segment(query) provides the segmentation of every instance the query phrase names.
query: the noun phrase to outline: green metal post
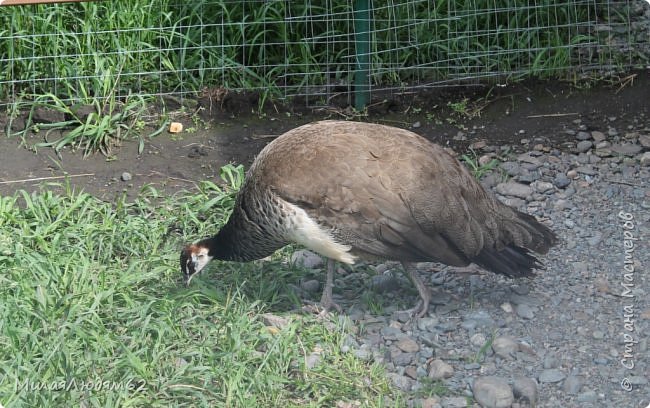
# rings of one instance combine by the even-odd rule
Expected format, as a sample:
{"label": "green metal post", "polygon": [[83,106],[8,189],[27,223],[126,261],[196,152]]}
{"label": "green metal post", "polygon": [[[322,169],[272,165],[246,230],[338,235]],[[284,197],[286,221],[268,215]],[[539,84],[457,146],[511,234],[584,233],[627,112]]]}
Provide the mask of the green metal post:
{"label": "green metal post", "polygon": [[370,0],[355,0],[354,19],[356,54],[357,61],[355,75],[355,107],[358,111],[362,111],[369,102],[370,94]]}

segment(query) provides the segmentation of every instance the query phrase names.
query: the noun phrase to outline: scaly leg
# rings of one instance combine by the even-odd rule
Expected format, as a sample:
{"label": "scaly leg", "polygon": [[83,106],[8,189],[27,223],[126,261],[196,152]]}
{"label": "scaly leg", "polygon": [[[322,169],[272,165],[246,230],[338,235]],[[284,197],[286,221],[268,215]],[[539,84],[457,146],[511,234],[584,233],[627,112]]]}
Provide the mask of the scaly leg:
{"label": "scaly leg", "polygon": [[335,269],[335,261],[328,258],[327,261],[327,271],[326,282],[323,291],[320,303],[322,310],[321,314],[326,314],[333,306],[338,312],[342,311],[341,307],[333,301],[332,296],[333,280]]}
{"label": "scaly leg", "polygon": [[415,267],[412,263],[406,262],[402,262],[402,265],[408,277],[411,281],[416,287],[420,295],[420,299],[414,308],[410,310],[414,316],[416,316],[420,318],[425,316],[427,314],[430,300],[431,300],[431,296],[430,292],[420,278]]}

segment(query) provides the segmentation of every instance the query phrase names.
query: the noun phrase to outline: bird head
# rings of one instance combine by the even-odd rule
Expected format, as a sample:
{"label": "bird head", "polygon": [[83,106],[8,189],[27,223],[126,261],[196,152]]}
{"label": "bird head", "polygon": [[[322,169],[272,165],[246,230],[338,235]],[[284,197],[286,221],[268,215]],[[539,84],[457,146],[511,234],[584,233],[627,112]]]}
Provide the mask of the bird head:
{"label": "bird head", "polygon": [[210,262],[212,258],[209,254],[209,250],[207,247],[196,244],[188,246],[181,251],[180,260],[181,271],[185,280],[186,285],[189,285],[192,278],[197,274]]}

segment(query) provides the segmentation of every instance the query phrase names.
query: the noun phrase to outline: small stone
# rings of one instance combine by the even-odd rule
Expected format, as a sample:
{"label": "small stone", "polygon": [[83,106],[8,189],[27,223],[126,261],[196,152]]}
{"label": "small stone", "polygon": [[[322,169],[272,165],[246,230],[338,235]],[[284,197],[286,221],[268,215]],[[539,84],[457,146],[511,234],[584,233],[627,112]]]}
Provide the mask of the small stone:
{"label": "small stone", "polygon": [[524,199],[529,196],[533,194],[533,189],[529,186],[524,184],[513,182],[508,182],[504,183],[501,183],[496,186],[496,193],[506,196],[511,196],[520,198]]}
{"label": "small stone", "polygon": [[592,335],[594,338],[595,339],[603,339],[604,337],[604,332],[600,330],[594,330],[592,334]]}
{"label": "small stone", "polygon": [[126,182],[132,180],[132,175],[128,172],[123,172],[121,175],[121,180]]}
{"label": "small stone", "polygon": [[591,137],[593,138],[596,143],[604,141],[606,138],[605,134],[603,132],[597,131],[592,131],[591,133]]}
{"label": "small stone", "polygon": [[403,391],[410,391],[411,388],[414,381],[406,376],[400,375],[396,373],[390,373],[386,375],[391,380],[395,387]]}
{"label": "small stone", "polygon": [[514,378],[513,389],[515,398],[516,397],[519,399],[523,399],[527,400],[530,406],[536,406],[538,398],[538,388],[537,384],[535,380],[524,376],[519,375]]}
{"label": "small stone", "polygon": [[499,356],[506,359],[513,359],[516,352],[519,351],[519,344],[515,340],[515,339],[509,336],[499,336],[493,340],[492,347],[493,351]]}
{"label": "small stone", "polygon": [[640,144],[642,147],[650,149],[650,135],[640,135],[638,140]]}
{"label": "small stone", "polygon": [[293,253],[290,260],[293,264],[300,265],[306,268],[310,269],[314,269],[319,267],[323,265],[323,259],[318,255],[308,250],[299,250]]}
{"label": "small stone", "polygon": [[392,272],[388,271],[380,275],[376,275],[371,278],[370,286],[375,292],[380,293],[389,292],[394,290],[398,288],[399,286],[398,280],[395,277]]}
{"label": "small stone", "polygon": [[301,283],[300,286],[301,289],[307,292],[314,293],[319,291],[320,287],[320,282],[317,280],[311,279],[313,280],[308,280]]}
{"label": "small stone", "polygon": [[576,138],[577,140],[584,141],[588,140],[592,138],[592,134],[589,133],[584,131],[581,131],[577,133]]}
{"label": "small stone", "polygon": [[577,396],[577,401],[580,402],[593,403],[597,401],[597,396],[596,392],[592,390],[589,390],[582,393]]}
{"label": "small stone", "polygon": [[576,179],[578,177],[578,173],[577,170],[573,169],[568,171],[567,170],[566,176],[570,179]]}
{"label": "small stone", "polygon": [[640,386],[649,384],[648,383],[648,379],[643,376],[642,376],[634,375],[636,376],[630,376],[627,380],[631,383],[629,384]]}
{"label": "small stone", "polygon": [[[440,399],[436,397],[428,397],[426,398],[422,398],[419,402],[419,406],[422,408],[443,408],[440,404]],[[418,406],[417,403],[416,406]]]}
{"label": "small stone", "polygon": [[386,340],[395,341],[404,337],[405,335],[400,329],[388,326],[381,328],[381,334]]}
{"label": "small stone", "polygon": [[633,156],[637,154],[642,151],[642,146],[635,144],[618,144],[610,146],[610,150],[616,153],[627,156]]}
{"label": "small stone", "polygon": [[650,152],[646,152],[642,154],[639,160],[641,165],[644,166],[650,166]]}
{"label": "small stone", "polygon": [[306,367],[310,370],[314,368],[320,363],[321,359],[321,352],[317,351],[310,353],[305,359],[305,363]]}
{"label": "small stone", "polygon": [[479,377],[474,382],[472,389],[474,398],[483,408],[510,408],[514,401],[513,390],[505,379],[493,376]]}
{"label": "small stone", "polygon": [[539,181],[535,181],[532,185],[535,190],[540,193],[545,193],[553,190],[553,184],[549,182],[541,181],[537,180]]}
{"label": "small stone", "polygon": [[413,353],[419,351],[419,346],[417,342],[411,338],[409,337],[405,337],[398,341],[396,344],[397,347],[404,352],[409,353]]}
{"label": "small stone", "polygon": [[565,175],[561,173],[560,173],[555,176],[553,183],[556,187],[560,188],[564,188],[568,186],[571,182],[571,180]]}
{"label": "small stone", "polygon": [[417,121],[412,124],[412,128],[415,128],[416,129],[421,127],[421,122],[419,121]]}
{"label": "small stone", "polygon": [[516,306],[515,310],[518,316],[522,318],[530,320],[534,318],[534,313],[532,309],[528,305],[524,304],[520,304]]}
{"label": "small stone", "polygon": [[478,347],[482,347],[487,341],[486,336],[482,333],[477,333],[470,337],[470,342],[473,346]]}
{"label": "small stone", "polygon": [[521,172],[521,168],[519,164],[515,162],[509,161],[507,162],[502,163],[500,167],[505,171],[507,175],[513,177],[518,176]]}
{"label": "small stone", "polygon": [[577,151],[581,153],[585,153],[586,152],[593,146],[592,142],[587,140],[584,140],[577,143],[576,148]]}
{"label": "small stone", "polygon": [[509,313],[513,313],[513,310],[514,312],[512,305],[508,302],[506,302],[502,304],[501,303],[500,307],[504,312]]}
{"label": "small stone", "polygon": [[429,365],[429,369],[428,376],[434,380],[439,380],[448,378],[453,377],[454,371],[453,367],[440,359],[437,359],[432,361]]}
{"label": "small stone", "polygon": [[417,320],[417,326],[419,330],[426,331],[433,331],[435,330],[435,326],[439,323],[439,320],[435,317],[424,317]]}
{"label": "small stone", "polygon": [[538,378],[540,382],[545,383],[554,383],[562,381],[566,376],[560,369],[554,368],[546,369],[542,371]]}
{"label": "small stone", "polygon": [[286,318],[269,313],[265,313],[261,315],[263,323],[264,321],[265,326],[269,326],[274,327],[278,329],[282,329],[289,324],[289,320]]}
{"label": "small stone", "polygon": [[417,373],[417,369],[413,366],[409,366],[405,368],[404,373],[406,376],[412,379],[416,380],[418,377]]}
{"label": "small stone", "polygon": [[445,408],[466,408],[467,406],[467,399],[464,397],[443,397],[442,402],[442,407]]}
{"label": "small stone", "polygon": [[543,368],[546,369],[556,368],[559,367],[560,363],[556,356],[554,354],[550,353],[544,357],[543,364]]}
{"label": "small stone", "polygon": [[563,387],[564,392],[570,395],[575,395],[579,393],[583,385],[583,381],[582,377],[575,375],[569,375],[564,382]]}
{"label": "small stone", "polygon": [[362,344],[359,349],[355,350],[354,352],[354,356],[359,359],[365,361],[370,361],[372,357],[372,353],[368,345],[366,344]]}

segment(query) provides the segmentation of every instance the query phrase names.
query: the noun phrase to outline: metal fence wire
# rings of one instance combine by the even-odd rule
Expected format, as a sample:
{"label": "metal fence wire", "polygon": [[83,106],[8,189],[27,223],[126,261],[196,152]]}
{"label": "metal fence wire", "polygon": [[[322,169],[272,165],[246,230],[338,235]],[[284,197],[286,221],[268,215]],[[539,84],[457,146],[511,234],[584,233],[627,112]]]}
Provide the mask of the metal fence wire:
{"label": "metal fence wire", "polygon": [[[0,105],[50,94],[66,102],[91,98],[124,97],[130,94],[192,96],[207,89],[258,91],[275,98],[302,97],[310,106],[325,106],[333,95],[354,94],[354,77],[359,61],[369,58],[370,91],[398,91],[536,76],[545,77],[609,73],[648,63],[650,40],[648,3],[641,0],[600,1],[594,0],[484,0],[286,1],[282,0],[238,1],[125,0],[0,8]],[[359,14],[354,12],[367,3],[368,50],[359,47]]]}

